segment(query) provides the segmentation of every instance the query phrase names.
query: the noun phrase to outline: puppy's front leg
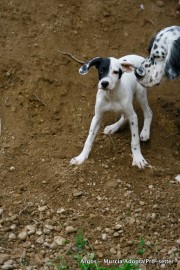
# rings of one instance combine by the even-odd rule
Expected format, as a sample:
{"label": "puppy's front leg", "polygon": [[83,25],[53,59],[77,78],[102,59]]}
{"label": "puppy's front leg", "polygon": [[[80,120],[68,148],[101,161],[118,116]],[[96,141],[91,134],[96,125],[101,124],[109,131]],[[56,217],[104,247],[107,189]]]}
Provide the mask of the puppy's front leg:
{"label": "puppy's front leg", "polygon": [[96,113],[91,122],[90,128],[89,130],[89,134],[84,145],[83,151],[81,152],[79,156],[76,157],[71,159],[70,164],[78,165],[84,162],[88,157],[92,147],[93,142],[98,131],[99,130],[102,117],[102,115]]}
{"label": "puppy's front leg", "polygon": [[141,169],[142,169],[147,165],[149,164],[147,162],[144,158],[141,153],[140,144],[139,136],[138,125],[138,121],[136,113],[135,112],[130,116],[128,117],[130,125],[132,139],[131,140],[131,147],[133,159],[132,165],[136,165],[137,166]]}

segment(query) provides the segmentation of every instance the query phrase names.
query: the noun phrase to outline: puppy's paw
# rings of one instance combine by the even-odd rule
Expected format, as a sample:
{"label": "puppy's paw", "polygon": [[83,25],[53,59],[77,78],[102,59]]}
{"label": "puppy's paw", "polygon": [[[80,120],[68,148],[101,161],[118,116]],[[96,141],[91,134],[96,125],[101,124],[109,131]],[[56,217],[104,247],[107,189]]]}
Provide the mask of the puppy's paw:
{"label": "puppy's paw", "polygon": [[86,156],[80,154],[80,155],[71,159],[70,164],[73,165],[79,165],[83,163],[87,158]]}
{"label": "puppy's paw", "polygon": [[145,129],[143,129],[140,134],[140,140],[144,142],[149,140],[150,138],[150,132]]}
{"label": "puppy's paw", "polygon": [[148,164],[146,160],[144,158],[140,152],[139,154],[138,154],[133,157],[133,161],[132,164],[133,166],[137,166],[141,169],[144,169]]}
{"label": "puppy's paw", "polygon": [[116,133],[119,129],[119,127],[116,123],[105,127],[104,132],[104,134],[109,135]]}

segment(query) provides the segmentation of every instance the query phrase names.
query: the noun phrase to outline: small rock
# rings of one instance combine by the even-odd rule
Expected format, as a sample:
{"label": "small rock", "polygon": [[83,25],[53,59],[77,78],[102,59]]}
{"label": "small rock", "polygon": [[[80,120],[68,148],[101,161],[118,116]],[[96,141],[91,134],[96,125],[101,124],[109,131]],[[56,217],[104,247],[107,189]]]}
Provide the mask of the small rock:
{"label": "small rock", "polygon": [[41,212],[45,212],[43,211],[47,210],[47,206],[45,205],[46,206],[38,207],[38,211]]}
{"label": "small rock", "polygon": [[8,237],[10,240],[15,240],[16,239],[16,235],[14,233],[10,233]]}
{"label": "small rock", "polygon": [[35,234],[35,230],[30,230],[26,233],[30,236],[31,235],[33,235]]}
{"label": "small rock", "polygon": [[46,228],[49,230],[53,230],[54,228],[52,225],[48,224],[46,224],[45,227]]}
{"label": "small rock", "polygon": [[72,226],[68,226],[65,228],[65,232],[68,234],[71,233],[76,232],[77,229]]}
{"label": "small rock", "polygon": [[164,6],[164,2],[159,0],[159,1],[156,2],[157,6],[162,7]]}
{"label": "small rock", "polygon": [[115,237],[119,237],[119,233],[117,232],[116,232],[112,235]]}
{"label": "small rock", "polygon": [[2,268],[0,269],[5,270],[9,270],[14,268],[13,265],[11,265],[5,264],[7,265],[2,265]]}
{"label": "small rock", "polygon": [[26,227],[28,231],[30,231],[35,230],[35,226],[33,225],[27,225]]}
{"label": "small rock", "polygon": [[118,224],[116,224],[114,228],[114,230],[118,231],[119,230],[122,228],[122,225]]}
{"label": "small rock", "polygon": [[83,195],[83,192],[81,191],[74,191],[73,194],[74,197],[79,197]]}
{"label": "small rock", "polygon": [[58,245],[57,243],[53,242],[54,243],[50,244],[49,248],[50,246],[50,249],[54,250],[57,249]]}
{"label": "small rock", "polygon": [[179,239],[176,241],[178,245],[179,243],[180,245],[180,239]]}
{"label": "small rock", "polygon": [[142,201],[139,202],[141,206],[144,206],[146,204]]}
{"label": "small rock", "polygon": [[136,219],[132,218],[129,220],[129,224],[132,225],[135,223],[135,220]]}
{"label": "small rock", "polygon": [[36,239],[36,243],[41,244],[43,244],[44,240],[44,236],[42,235]]}
{"label": "small rock", "polygon": [[166,265],[164,264],[162,264],[160,265],[161,269],[165,269],[166,267]]}
{"label": "small rock", "polygon": [[36,234],[40,236],[41,235],[44,233],[40,230],[39,230],[35,232],[37,233]]}
{"label": "small rock", "polygon": [[97,251],[97,253],[96,251],[97,257],[102,258],[103,258],[104,255],[103,254],[101,251]]}
{"label": "small rock", "polygon": [[0,215],[4,214],[3,213],[3,209],[1,207],[0,209]]}
{"label": "small rock", "polygon": [[59,214],[66,212],[65,211],[65,209],[64,208],[61,208],[57,209],[56,213]]}
{"label": "small rock", "polygon": [[121,251],[117,251],[117,255],[116,255],[118,259],[121,259],[122,258],[122,254]]}
{"label": "small rock", "polygon": [[66,239],[61,236],[55,236],[54,238],[54,242],[58,245],[63,246],[66,240]]}
{"label": "small rock", "polygon": [[40,266],[44,263],[43,262],[38,255],[35,255],[34,259],[36,264],[39,266]]}
{"label": "small rock", "polygon": [[107,239],[107,234],[105,233],[103,233],[101,237],[103,241],[106,241]]}
{"label": "small rock", "polygon": [[18,239],[23,241],[26,240],[27,236],[27,232],[25,231],[23,231],[18,234]]}
{"label": "small rock", "polygon": [[176,181],[180,183],[180,174],[176,176],[175,179]]}
{"label": "small rock", "polygon": [[115,255],[117,253],[115,249],[113,248],[111,248],[110,251],[110,253]]}
{"label": "small rock", "polygon": [[15,230],[17,227],[17,225],[16,224],[12,224],[10,227],[11,230]]}
{"label": "small rock", "polygon": [[180,268],[180,262],[177,262],[177,267],[176,265],[177,270],[179,270]]}
{"label": "small rock", "polygon": [[1,254],[0,252],[0,265],[2,265],[5,261],[9,260],[10,256],[11,255],[5,254]]}

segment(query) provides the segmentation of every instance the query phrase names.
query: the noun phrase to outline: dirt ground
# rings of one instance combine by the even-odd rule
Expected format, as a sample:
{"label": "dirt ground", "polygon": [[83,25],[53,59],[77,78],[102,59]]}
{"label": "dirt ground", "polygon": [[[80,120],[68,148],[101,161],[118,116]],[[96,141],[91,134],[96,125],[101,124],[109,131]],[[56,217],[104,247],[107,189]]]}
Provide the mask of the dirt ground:
{"label": "dirt ground", "polygon": [[[151,166],[143,170],[131,166],[132,161],[130,149],[130,134],[129,127],[109,137],[102,133],[104,127],[116,120],[118,116],[110,113],[105,116],[89,158],[84,164],[77,167],[69,165],[70,159],[79,154],[82,149],[94,111],[95,96],[97,89],[97,73],[94,68],[85,76],[80,76],[78,70],[81,65],[66,55],[59,54],[58,50],[65,51],[84,61],[97,56],[109,56],[120,57],[127,54],[147,55],[147,47],[152,36],[161,29],[167,26],[180,24],[179,1],[118,0],[90,1],[74,0],[69,1],[61,0],[25,1],[17,0],[8,1],[1,0],[0,5],[0,113],[2,128],[0,140],[0,206],[4,211],[4,216],[21,213],[21,224],[30,224],[32,220],[30,202],[39,205],[45,204],[55,211],[60,208],[66,209],[65,214],[61,217],[61,221],[82,229],[94,248],[101,253],[99,257],[115,258],[117,254],[109,251],[111,247],[119,248],[123,257],[129,257],[134,248],[130,243],[139,241],[140,237],[153,242],[161,250],[165,247],[168,254],[158,253],[159,258],[177,258],[179,232],[179,183],[174,179],[180,172],[180,102],[179,81],[167,81],[156,87],[149,89],[148,96],[153,115],[151,139],[148,143],[141,143],[142,153]],[[118,237],[110,237],[105,242],[100,237],[106,228],[111,228],[119,223],[124,224],[123,234]],[[135,107],[138,114],[140,130],[142,127],[142,113],[135,102]],[[2,240],[0,244],[3,248],[12,248],[12,242]],[[12,256],[21,245],[18,241],[13,241]],[[149,249],[146,256],[153,257],[158,254]],[[168,251],[175,247],[174,256]],[[147,269],[161,269],[157,265]],[[134,217],[134,222],[127,222]],[[140,8],[141,3],[145,9]]]}

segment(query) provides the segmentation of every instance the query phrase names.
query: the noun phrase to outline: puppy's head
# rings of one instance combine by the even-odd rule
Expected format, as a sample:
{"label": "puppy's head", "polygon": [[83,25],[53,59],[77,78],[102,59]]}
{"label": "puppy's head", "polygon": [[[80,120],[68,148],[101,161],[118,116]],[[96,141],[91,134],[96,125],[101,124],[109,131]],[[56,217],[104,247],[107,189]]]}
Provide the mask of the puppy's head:
{"label": "puppy's head", "polygon": [[170,79],[174,79],[180,76],[180,26],[172,26],[164,29],[159,32],[156,36],[152,38],[148,49],[149,55],[141,64],[138,68],[135,68],[135,74],[139,83],[146,87],[151,87],[159,84],[164,77],[166,77]]}
{"label": "puppy's head", "polygon": [[133,69],[132,64],[112,57],[108,58],[104,58],[98,57],[94,58],[88,62],[87,62],[80,68],[79,72],[82,76],[88,73],[90,68],[94,65],[98,71],[99,79],[98,88],[104,90],[113,90],[121,78],[122,74],[125,72],[131,72]]}

